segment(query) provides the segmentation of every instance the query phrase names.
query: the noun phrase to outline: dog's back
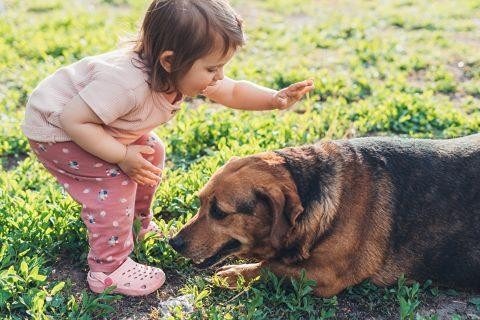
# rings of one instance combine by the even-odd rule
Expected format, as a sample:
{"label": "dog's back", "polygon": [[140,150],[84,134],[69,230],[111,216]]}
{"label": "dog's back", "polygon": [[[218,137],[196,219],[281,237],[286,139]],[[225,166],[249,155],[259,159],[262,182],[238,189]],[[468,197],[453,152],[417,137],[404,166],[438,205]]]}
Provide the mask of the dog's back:
{"label": "dog's back", "polygon": [[390,177],[393,187],[391,191],[392,211],[392,221],[387,259],[384,264],[385,272],[397,269],[416,279],[431,279],[446,285],[480,288],[480,133],[462,138],[443,140],[381,138],[361,138],[340,142],[343,148],[355,154],[357,159],[380,175],[387,173]]}

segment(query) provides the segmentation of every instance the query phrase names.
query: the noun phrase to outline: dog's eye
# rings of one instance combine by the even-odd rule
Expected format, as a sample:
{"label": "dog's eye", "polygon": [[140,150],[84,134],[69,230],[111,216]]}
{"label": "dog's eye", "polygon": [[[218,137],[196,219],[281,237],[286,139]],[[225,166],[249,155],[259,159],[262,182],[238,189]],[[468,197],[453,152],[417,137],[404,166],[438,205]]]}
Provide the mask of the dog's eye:
{"label": "dog's eye", "polygon": [[216,203],[213,203],[211,208],[210,213],[212,217],[213,218],[219,220],[224,219],[227,215],[226,213],[219,208],[218,207]]}

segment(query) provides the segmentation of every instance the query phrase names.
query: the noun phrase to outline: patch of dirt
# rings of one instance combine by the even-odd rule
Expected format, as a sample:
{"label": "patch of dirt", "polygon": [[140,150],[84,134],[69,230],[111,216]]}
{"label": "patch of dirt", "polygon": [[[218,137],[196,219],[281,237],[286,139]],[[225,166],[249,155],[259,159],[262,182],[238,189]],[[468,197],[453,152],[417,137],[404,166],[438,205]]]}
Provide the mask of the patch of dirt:
{"label": "patch of dirt", "polygon": [[[479,293],[456,292],[446,291],[440,291],[437,296],[427,295],[422,296],[420,306],[416,311],[417,314],[427,318],[436,315],[438,320],[451,320],[453,316],[457,315],[466,320],[480,320],[480,312],[476,309],[475,305],[468,302],[474,297],[478,297]],[[365,296],[356,298],[345,294],[340,294],[338,302],[338,311],[335,319],[352,320],[356,319],[361,320],[371,319],[380,320],[396,320],[400,317],[397,303],[376,301],[367,299]]]}
{"label": "patch of dirt", "polygon": [[0,157],[0,162],[1,166],[5,171],[9,171],[14,169],[14,168],[18,166],[18,163],[22,161],[29,156],[26,154],[21,154],[19,155],[14,155],[16,156],[10,155]]}
{"label": "patch of dirt", "polygon": [[159,313],[157,309],[160,302],[180,295],[179,290],[183,285],[182,279],[178,274],[170,272],[164,270],[167,276],[167,280],[160,290],[153,294],[143,297],[125,297],[121,300],[116,302],[114,306],[116,315],[119,319],[128,320],[143,320],[160,318]]}
{"label": "patch of dirt", "polygon": [[50,282],[64,281],[65,282],[71,284],[71,293],[76,296],[80,296],[81,292],[88,289],[86,279],[86,270],[80,266],[78,261],[74,261],[71,257],[65,256],[59,256],[56,262],[52,266],[52,271],[48,280]]}
{"label": "patch of dirt", "polygon": [[464,60],[460,58],[456,59],[458,60],[457,62],[453,62],[447,65],[447,69],[454,75],[456,82],[460,83],[463,82],[470,80],[470,78],[465,71],[468,69],[468,66]]}
{"label": "patch of dirt", "polygon": [[418,70],[420,71],[413,72],[409,75],[408,80],[409,83],[413,86],[418,88],[423,89],[425,88],[425,84],[426,80],[425,81],[426,75],[426,71],[424,70]]}
{"label": "patch of dirt", "polygon": [[447,291],[445,292],[441,292],[437,297],[428,296],[421,305],[418,311],[419,315],[426,316],[437,315],[439,320],[447,319],[451,320],[453,315],[461,315],[463,319],[473,319],[477,320],[480,319],[480,312],[476,309],[475,305],[469,302],[473,297],[478,296],[473,293],[459,292],[452,295]]}
{"label": "patch of dirt", "polygon": [[457,42],[471,47],[474,48],[480,49],[480,41],[478,41],[478,38],[471,35],[472,34],[467,34],[457,33],[453,36],[452,42]]}
{"label": "patch of dirt", "polygon": [[379,302],[368,301],[365,297],[356,299],[342,294],[338,298],[338,303],[336,317],[335,319],[342,320],[366,320],[373,319],[377,320],[398,319],[398,313],[395,306]]}

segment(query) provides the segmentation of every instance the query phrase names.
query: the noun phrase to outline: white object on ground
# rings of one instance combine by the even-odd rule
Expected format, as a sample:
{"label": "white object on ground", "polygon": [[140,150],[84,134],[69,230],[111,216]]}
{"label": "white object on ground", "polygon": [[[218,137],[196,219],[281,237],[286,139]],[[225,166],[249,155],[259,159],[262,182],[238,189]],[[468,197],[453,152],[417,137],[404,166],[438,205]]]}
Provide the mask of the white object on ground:
{"label": "white object on ground", "polygon": [[181,296],[172,298],[167,300],[160,302],[158,308],[163,318],[166,318],[172,315],[171,312],[172,309],[180,306],[184,314],[188,314],[193,312],[194,306],[193,308],[194,298],[193,294],[189,294]]}

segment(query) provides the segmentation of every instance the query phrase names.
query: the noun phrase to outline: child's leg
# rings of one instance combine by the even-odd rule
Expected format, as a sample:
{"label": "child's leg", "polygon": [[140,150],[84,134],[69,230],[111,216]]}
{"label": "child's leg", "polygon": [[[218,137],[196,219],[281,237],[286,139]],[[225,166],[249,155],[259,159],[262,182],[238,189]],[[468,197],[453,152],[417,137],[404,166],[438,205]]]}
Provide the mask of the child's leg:
{"label": "child's leg", "polygon": [[[135,212],[135,218],[141,221],[142,228],[147,228],[153,216],[151,209],[151,206],[155,192],[159,184],[154,185],[156,186],[138,185],[136,194],[135,207],[134,214]],[[155,154],[143,155],[146,159],[159,168],[163,170],[165,161],[165,147],[163,143],[157,135],[152,132],[137,140],[132,144],[147,145],[151,147],[155,150]]]}
{"label": "child's leg", "polygon": [[133,248],[132,226],[134,217],[133,212],[137,185],[115,165],[104,161],[88,153],[72,142],[50,143],[41,143],[30,141],[32,149],[44,165],[57,179],[74,199],[82,205],[81,217],[87,227],[90,249],[88,256],[88,263],[91,271],[104,272],[112,272],[122,264],[131,252]]}

